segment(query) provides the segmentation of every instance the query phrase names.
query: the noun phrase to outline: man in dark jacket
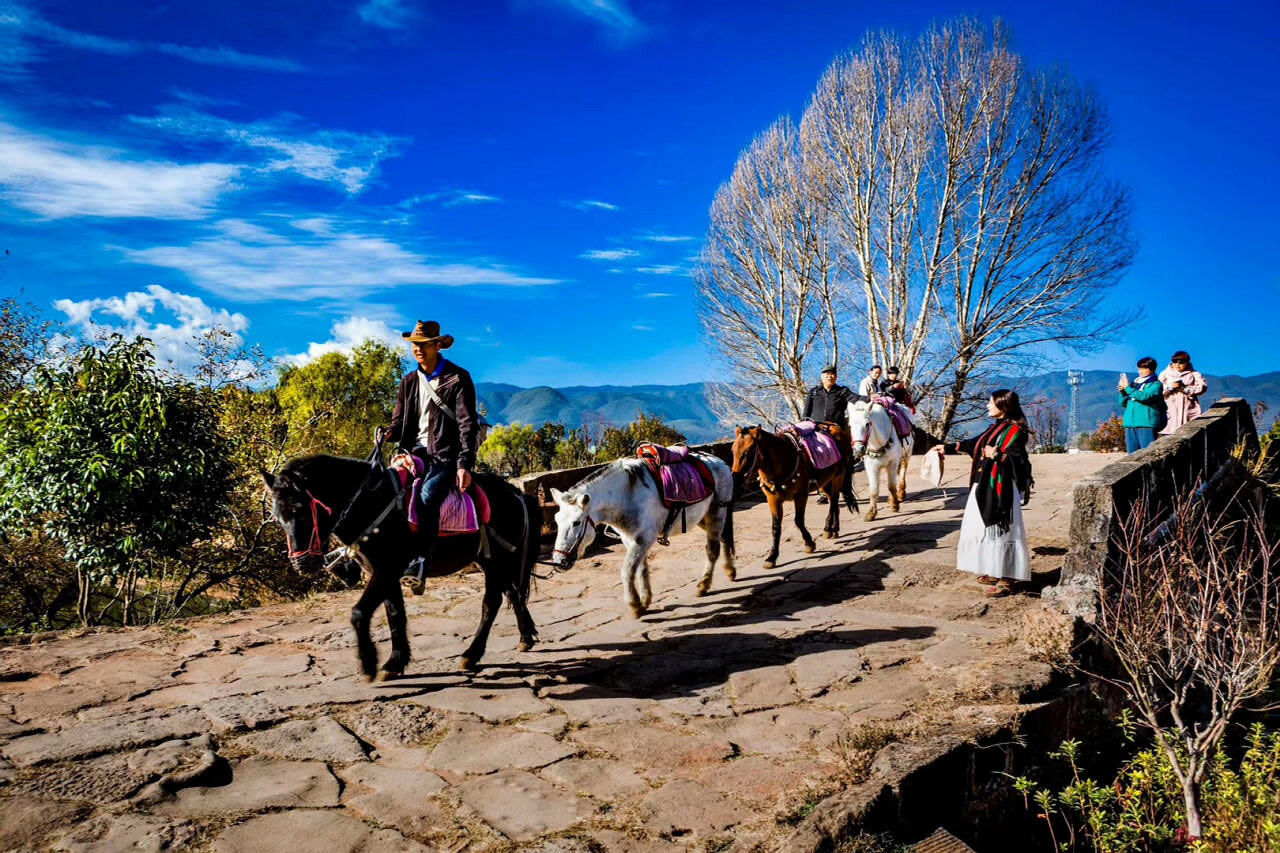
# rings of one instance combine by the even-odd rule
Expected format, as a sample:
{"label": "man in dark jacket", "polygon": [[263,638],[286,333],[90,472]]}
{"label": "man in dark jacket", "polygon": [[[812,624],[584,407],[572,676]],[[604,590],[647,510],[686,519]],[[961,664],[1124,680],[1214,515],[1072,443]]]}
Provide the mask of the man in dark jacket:
{"label": "man in dark jacket", "polygon": [[[844,488],[846,497],[851,505],[857,502],[852,497],[852,484],[853,464],[848,425],[847,406],[860,397],[850,389],[837,383],[837,369],[833,364],[822,369],[821,384],[811,388],[807,395],[803,412],[804,418],[819,423],[830,423],[840,426],[843,439],[838,441],[841,452],[848,464]],[[825,496],[819,494],[818,503],[825,503]]]}
{"label": "man in dark jacket", "polygon": [[440,327],[437,321],[419,321],[413,331],[401,335],[410,342],[418,368],[404,376],[400,384],[388,436],[402,449],[419,457],[424,463],[419,532],[423,545],[423,556],[410,564],[402,578],[402,585],[415,595],[422,594],[431,567],[439,528],[440,508],[452,487],[464,492],[471,484],[471,471],[476,457],[479,422],[474,385],[469,373],[439,354],[454,344],[453,336],[440,334]]}

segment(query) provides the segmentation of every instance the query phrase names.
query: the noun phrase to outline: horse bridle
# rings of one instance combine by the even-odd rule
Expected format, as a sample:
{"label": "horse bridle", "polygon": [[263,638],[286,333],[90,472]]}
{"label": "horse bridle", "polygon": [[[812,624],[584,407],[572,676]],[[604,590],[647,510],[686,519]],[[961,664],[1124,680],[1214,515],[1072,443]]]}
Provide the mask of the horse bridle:
{"label": "horse bridle", "polygon": [[318,510],[323,509],[328,515],[332,515],[332,509],[322,502],[311,493],[309,489],[303,487],[302,491],[310,500],[310,509],[313,525],[308,549],[296,549],[288,529],[285,531],[288,548],[288,558],[294,560],[308,556],[315,557],[324,556],[323,544],[320,539],[318,517]]}
{"label": "horse bridle", "polygon": [[851,443],[855,449],[858,445],[865,447],[863,454],[874,459],[884,455],[895,439],[896,432],[891,421],[888,439],[877,449],[871,449],[868,444],[871,428],[870,414],[872,410],[879,403],[873,403],[867,408],[868,416],[862,438]]}
{"label": "horse bridle", "polygon": [[[589,514],[584,513],[581,528],[575,542],[565,550],[553,548],[552,553],[553,564],[566,570],[576,562],[578,549],[585,538],[589,526],[593,531],[597,524],[591,519]],[[554,562],[557,554],[564,554],[565,560],[563,564],[558,564]]]}

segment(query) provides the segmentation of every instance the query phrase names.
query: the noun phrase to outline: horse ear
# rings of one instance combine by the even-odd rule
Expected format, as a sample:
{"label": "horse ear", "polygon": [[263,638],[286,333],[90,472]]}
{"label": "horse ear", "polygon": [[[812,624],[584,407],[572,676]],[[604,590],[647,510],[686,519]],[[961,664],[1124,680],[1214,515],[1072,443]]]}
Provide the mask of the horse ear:
{"label": "horse ear", "polygon": [[579,507],[584,510],[586,509],[590,501],[590,495],[587,493],[583,493],[578,496],[576,501]]}
{"label": "horse ear", "polygon": [[735,426],[735,437],[740,437],[743,432],[742,426]]}
{"label": "horse ear", "polygon": [[261,475],[268,489],[274,489],[276,479],[274,475],[265,469],[260,469]]}
{"label": "horse ear", "polygon": [[550,488],[550,496],[555,503],[559,505],[564,503],[563,496],[564,498],[563,492],[554,487]]}

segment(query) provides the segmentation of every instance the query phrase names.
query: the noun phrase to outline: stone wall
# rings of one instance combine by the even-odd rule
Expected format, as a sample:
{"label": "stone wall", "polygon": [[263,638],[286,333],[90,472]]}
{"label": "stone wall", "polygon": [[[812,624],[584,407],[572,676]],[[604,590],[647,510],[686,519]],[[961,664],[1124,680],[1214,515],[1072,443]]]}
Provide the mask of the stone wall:
{"label": "stone wall", "polygon": [[[551,489],[567,490],[592,474],[605,467],[606,463],[582,467],[529,474],[511,481],[526,494],[538,498],[543,510],[543,538],[554,537],[555,533],[554,521],[555,505],[550,496]],[[691,451],[708,453],[732,464],[732,441],[722,441],[709,444],[690,446]]]}
{"label": "stone wall", "polygon": [[1199,417],[1141,451],[1126,456],[1075,485],[1069,551],[1065,559],[1058,588],[1045,590],[1045,596],[1071,615],[1089,617],[1093,612],[1093,595],[1107,562],[1118,558],[1112,534],[1137,502],[1146,497],[1154,513],[1166,513],[1177,495],[1202,484],[1212,485],[1225,468],[1234,448],[1243,442],[1256,452],[1258,440],[1250,406],[1243,398],[1230,398],[1219,401]]}

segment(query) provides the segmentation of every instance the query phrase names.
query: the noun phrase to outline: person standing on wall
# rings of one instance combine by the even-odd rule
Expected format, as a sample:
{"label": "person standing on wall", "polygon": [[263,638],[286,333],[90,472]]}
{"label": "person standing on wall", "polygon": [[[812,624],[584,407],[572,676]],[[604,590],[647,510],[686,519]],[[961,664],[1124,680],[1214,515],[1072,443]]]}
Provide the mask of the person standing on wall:
{"label": "person standing on wall", "polygon": [[1167,423],[1159,434],[1164,435],[1170,434],[1187,422],[1202,414],[1199,399],[1207,389],[1207,385],[1202,375],[1193,367],[1190,355],[1185,351],[1177,351],[1171,358],[1171,362],[1159,375],[1159,379],[1162,384],[1167,413]]}
{"label": "person standing on wall", "polygon": [[1137,360],[1138,377],[1131,384],[1126,374],[1121,374],[1118,386],[1119,401],[1123,409],[1123,423],[1126,440],[1126,451],[1131,453],[1149,446],[1155,439],[1157,433],[1164,423],[1166,410],[1163,385],[1155,374],[1157,363],[1154,358],[1148,356]]}

